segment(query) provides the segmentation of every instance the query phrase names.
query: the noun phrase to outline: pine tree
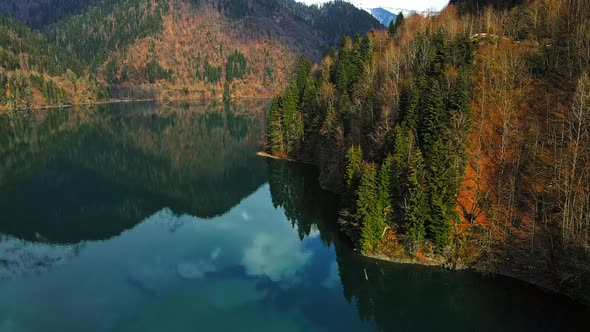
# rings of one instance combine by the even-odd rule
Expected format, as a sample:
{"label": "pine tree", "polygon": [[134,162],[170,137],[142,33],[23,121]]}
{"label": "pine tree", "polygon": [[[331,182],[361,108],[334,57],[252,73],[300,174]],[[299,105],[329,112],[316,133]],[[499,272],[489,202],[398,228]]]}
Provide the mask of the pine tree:
{"label": "pine tree", "polygon": [[306,81],[304,85],[304,91],[303,91],[300,103],[300,110],[305,113],[310,113],[318,108],[317,103],[317,93],[316,82],[311,76],[307,76]]}
{"label": "pine tree", "polygon": [[400,11],[397,16],[395,22],[395,32],[397,32],[401,30],[402,29],[405,22],[404,21],[404,16],[402,12]]}
{"label": "pine tree", "polygon": [[296,63],[295,68],[294,80],[297,87],[298,92],[303,96],[307,87],[308,80],[311,70],[311,60],[304,58],[299,58]]}
{"label": "pine tree", "polygon": [[401,98],[402,112],[400,116],[401,118],[401,124],[405,131],[415,133],[417,132],[420,109],[421,95],[419,86],[417,84],[413,84],[409,89],[405,90]]}
{"label": "pine tree", "polygon": [[357,188],[360,177],[363,159],[363,154],[361,146],[351,146],[348,150],[346,156],[346,163],[345,182],[348,187],[353,189]]}
{"label": "pine tree", "polygon": [[388,223],[392,216],[391,191],[392,184],[391,177],[393,173],[393,167],[394,161],[392,156],[388,155],[383,161],[379,170],[378,189],[378,211],[380,211],[382,215],[382,218],[385,223]]}
{"label": "pine tree", "polygon": [[388,32],[391,37],[394,37],[396,32],[396,27],[395,20],[391,20],[388,27]]}
{"label": "pine tree", "polygon": [[445,34],[442,30],[438,30],[432,38],[432,43],[435,50],[435,55],[434,60],[432,65],[431,76],[440,76],[444,75],[443,72],[447,64],[451,63],[451,51],[449,43],[447,42],[447,38]]}
{"label": "pine tree", "polygon": [[360,238],[361,248],[365,251],[372,251],[380,238],[382,232],[386,225],[383,216],[383,210],[380,205],[378,194],[377,173],[376,166],[372,163],[362,162],[362,173],[359,186],[357,192],[357,198],[356,209],[357,215],[361,224],[361,240]]}
{"label": "pine tree", "polygon": [[348,86],[349,88],[358,81],[364,69],[364,60],[362,54],[360,37],[357,36],[355,39],[355,43],[353,44],[353,48],[350,57],[349,79]]}
{"label": "pine tree", "polygon": [[451,94],[450,103],[450,108],[461,112],[465,114],[470,114],[469,104],[471,100],[471,91],[470,93],[471,86],[465,70],[461,70],[458,75],[457,81],[453,90]]}
{"label": "pine tree", "polygon": [[373,46],[371,40],[368,36],[369,35],[365,35],[362,39],[361,44],[360,51],[361,49],[361,54],[363,62],[370,62],[370,61],[372,57],[372,50]]}
{"label": "pine tree", "polygon": [[405,172],[408,166],[412,149],[413,136],[411,132],[398,125],[394,130],[394,150],[392,158],[392,166],[393,172],[391,176],[392,190],[393,199],[398,202],[402,202],[402,197],[405,190],[404,185],[406,180],[405,177]]}
{"label": "pine tree", "polygon": [[299,138],[298,132],[299,124],[297,118],[297,109],[299,92],[298,92],[296,84],[290,83],[283,96],[283,106],[282,119],[284,127],[285,137],[285,152],[288,156],[291,153]]}
{"label": "pine tree", "polygon": [[450,152],[442,142],[439,138],[431,150],[426,174],[428,186],[430,213],[428,214],[427,229],[429,238],[433,240],[437,251],[440,253],[449,242],[449,237],[451,230],[450,222],[455,204],[455,199],[456,189],[453,191],[453,183],[458,181],[454,173],[450,157]]}
{"label": "pine tree", "polygon": [[424,185],[424,161],[420,149],[415,149],[412,153],[408,169],[406,181],[406,191],[402,207],[403,211],[403,223],[406,235],[410,243],[410,251],[415,253],[420,250],[420,246],[425,237],[425,221],[429,211],[427,201],[427,197]]}
{"label": "pine tree", "polygon": [[341,46],[338,52],[335,67],[335,72],[332,80],[336,83],[337,90],[341,92],[348,91],[348,89],[352,74],[351,51],[349,50],[349,46],[351,43],[350,38],[345,36],[341,41]]}
{"label": "pine tree", "polygon": [[275,97],[272,101],[269,110],[267,124],[268,122],[267,137],[267,144],[269,149],[272,154],[277,155],[286,155],[284,132],[284,127],[282,121],[282,113],[280,107],[280,97]]}
{"label": "pine tree", "polygon": [[443,95],[438,81],[434,79],[431,83],[426,99],[425,108],[423,111],[423,116],[420,134],[421,134],[421,142],[426,154],[426,158],[428,163],[429,154],[432,147],[441,134],[441,128],[444,121],[446,113]]}

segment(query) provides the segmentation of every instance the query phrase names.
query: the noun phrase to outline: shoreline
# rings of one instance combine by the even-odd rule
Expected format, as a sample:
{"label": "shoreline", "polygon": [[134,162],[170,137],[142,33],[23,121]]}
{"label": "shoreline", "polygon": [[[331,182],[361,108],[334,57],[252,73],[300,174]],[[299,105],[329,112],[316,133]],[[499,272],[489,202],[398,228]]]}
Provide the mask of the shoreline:
{"label": "shoreline", "polygon": [[[80,103],[76,103],[60,105],[32,106],[34,107],[5,108],[0,108],[0,114],[16,111],[42,110],[53,109],[71,108],[79,106],[89,106],[113,104],[123,103],[144,102],[155,102],[168,103],[179,102],[202,101],[210,100],[221,101],[225,100],[221,97],[214,97],[210,98],[188,98],[170,99],[165,101],[162,99],[156,98],[134,99],[117,99],[102,101]],[[272,96],[251,96],[253,97],[243,96],[239,97],[230,98],[230,101],[239,100],[257,100],[272,99]]]}
{"label": "shoreline", "polygon": [[575,296],[577,293],[565,290],[560,290],[557,286],[544,283],[534,279],[529,279],[507,271],[505,272],[500,270],[490,271],[479,269],[474,266],[461,266],[459,267],[446,265],[446,263],[440,263],[433,261],[426,261],[414,258],[397,258],[386,256],[381,254],[365,253],[352,248],[353,251],[364,258],[395,264],[412,265],[441,268],[452,271],[471,271],[483,276],[501,277],[513,279],[533,286],[544,292],[565,297],[582,305],[590,308],[590,298],[583,296]]}
{"label": "shoreline", "polygon": [[285,156],[280,156],[274,155],[264,151],[260,151],[255,154],[258,156],[275,160],[281,160],[296,163],[305,164],[310,165],[317,166],[317,164],[313,162],[293,159],[288,158]]}
{"label": "shoreline", "polygon": [[78,103],[59,105],[36,106],[30,107],[8,108],[1,108],[0,112],[22,111],[35,110],[42,110],[51,109],[66,108],[70,108],[78,106],[90,106],[108,104],[123,103],[142,102],[153,101],[157,101],[157,99],[150,98],[152,99],[119,99],[104,101],[90,102],[82,103]]}
{"label": "shoreline", "polygon": [[[391,257],[383,254],[375,253],[368,253],[357,249],[351,245],[351,250],[362,257],[388,263],[410,265],[417,265],[431,267],[437,267],[455,271],[462,271],[467,270],[475,272],[481,275],[486,275],[499,276],[509,278],[538,287],[542,291],[551,293],[566,297],[585,306],[590,307],[590,297],[582,295],[573,291],[566,289],[559,289],[559,285],[555,284],[548,284],[541,281],[505,271],[498,270],[492,271],[480,269],[473,265],[453,265],[446,260],[432,258],[424,259],[408,255],[397,257]],[[278,156],[262,151],[256,153],[259,156],[276,160],[284,160],[290,162],[302,163],[315,165],[315,164],[287,158],[286,156]],[[340,228],[339,232],[346,237],[346,235]]]}

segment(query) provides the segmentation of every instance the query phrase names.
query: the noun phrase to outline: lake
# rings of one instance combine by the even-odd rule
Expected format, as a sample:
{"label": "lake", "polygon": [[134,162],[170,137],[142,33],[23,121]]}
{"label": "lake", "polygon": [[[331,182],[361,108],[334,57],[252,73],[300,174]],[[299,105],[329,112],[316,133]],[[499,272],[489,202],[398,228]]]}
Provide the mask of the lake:
{"label": "lake", "polygon": [[381,262],[359,256],[337,231],[337,198],[319,187],[314,167],[257,157],[264,136],[264,116],[267,100],[232,104],[210,102],[162,106],[151,102],[102,105],[79,109],[60,109],[0,117],[0,331],[46,332],[93,331],[582,331],[590,322],[589,308],[519,281],[501,277],[486,277],[473,272]]}

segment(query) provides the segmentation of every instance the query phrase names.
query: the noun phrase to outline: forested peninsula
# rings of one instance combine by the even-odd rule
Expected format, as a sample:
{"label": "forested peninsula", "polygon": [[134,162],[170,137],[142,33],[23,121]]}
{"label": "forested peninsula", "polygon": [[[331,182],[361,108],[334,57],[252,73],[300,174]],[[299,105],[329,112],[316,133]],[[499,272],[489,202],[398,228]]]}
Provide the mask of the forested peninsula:
{"label": "forested peninsula", "polygon": [[342,37],[338,50],[333,51],[317,66],[306,60],[300,60],[286,89],[272,101],[268,116],[267,151],[274,156],[315,163],[319,168],[321,185],[340,194],[340,227],[363,254],[395,261],[460,268],[469,268],[512,276],[590,302],[590,2],[582,0],[474,1],[456,0],[437,15],[412,15],[400,18],[385,31],[373,31],[364,36]]}

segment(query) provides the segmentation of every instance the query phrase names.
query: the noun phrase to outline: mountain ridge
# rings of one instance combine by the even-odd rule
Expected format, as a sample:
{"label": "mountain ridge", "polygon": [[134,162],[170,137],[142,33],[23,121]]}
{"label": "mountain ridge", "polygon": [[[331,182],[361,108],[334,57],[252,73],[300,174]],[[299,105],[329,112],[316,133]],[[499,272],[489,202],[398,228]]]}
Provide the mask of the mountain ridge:
{"label": "mountain ridge", "polygon": [[[31,74],[40,75],[47,79],[52,76],[57,85],[64,90],[60,103],[92,102],[115,98],[143,98],[172,99],[222,97],[269,96],[282,89],[298,56],[308,57],[317,62],[333,47],[337,46],[341,35],[365,34],[372,29],[384,29],[382,25],[369,14],[345,2],[336,1],[320,6],[306,6],[294,1],[228,0],[80,0],[74,5],[40,17],[30,14],[42,5],[61,5],[63,0],[43,0],[39,2],[8,0],[0,9],[20,16],[33,27],[42,26],[42,30],[30,32],[51,47],[33,52],[14,54],[14,58],[36,58],[42,53],[68,56],[77,62],[76,68],[64,68],[58,73],[54,71],[49,75],[47,68],[19,68],[19,72],[4,66],[4,75],[16,83],[16,76],[22,76],[18,83],[10,84],[10,96],[0,96],[0,107],[18,108],[56,104],[46,98],[34,98],[43,87],[34,87],[30,78]],[[5,24],[8,30],[17,28],[21,24]],[[0,40],[0,50],[10,48]]]}

